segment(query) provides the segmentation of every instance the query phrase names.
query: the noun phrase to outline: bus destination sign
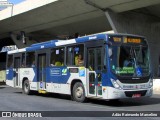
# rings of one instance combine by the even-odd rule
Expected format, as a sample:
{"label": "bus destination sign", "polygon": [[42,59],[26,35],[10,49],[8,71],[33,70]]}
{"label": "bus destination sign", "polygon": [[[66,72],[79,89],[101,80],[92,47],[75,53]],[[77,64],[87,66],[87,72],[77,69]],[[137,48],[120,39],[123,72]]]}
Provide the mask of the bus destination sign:
{"label": "bus destination sign", "polygon": [[122,38],[120,37],[113,37],[113,41],[116,42],[122,42]]}
{"label": "bus destination sign", "polygon": [[140,38],[133,38],[128,37],[124,38],[123,44],[124,43],[129,43],[140,44],[142,42]]}
{"label": "bus destination sign", "polygon": [[109,41],[113,43],[114,44],[118,44],[116,45],[121,44],[146,44],[145,39],[143,38],[138,37],[124,36],[125,37],[121,36],[109,36]]}

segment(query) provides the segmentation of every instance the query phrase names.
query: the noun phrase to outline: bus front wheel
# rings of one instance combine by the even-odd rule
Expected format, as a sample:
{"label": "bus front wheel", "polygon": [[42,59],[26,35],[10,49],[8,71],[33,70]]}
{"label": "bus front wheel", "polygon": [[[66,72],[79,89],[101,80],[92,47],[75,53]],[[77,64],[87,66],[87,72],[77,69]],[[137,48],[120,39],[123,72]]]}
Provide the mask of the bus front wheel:
{"label": "bus front wheel", "polygon": [[78,102],[85,102],[86,98],[85,96],[85,92],[83,84],[80,82],[76,82],[73,87],[73,92],[72,90],[73,95],[73,99]]}
{"label": "bus front wheel", "polygon": [[31,94],[30,86],[29,81],[30,80],[25,80],[23,84],[23,93],[28,95]]}

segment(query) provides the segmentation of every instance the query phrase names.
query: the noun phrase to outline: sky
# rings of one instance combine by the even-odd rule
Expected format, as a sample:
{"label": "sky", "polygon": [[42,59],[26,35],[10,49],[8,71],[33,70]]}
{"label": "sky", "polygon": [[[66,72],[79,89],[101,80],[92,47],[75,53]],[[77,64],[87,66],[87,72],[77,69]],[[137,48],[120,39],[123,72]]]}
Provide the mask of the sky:
{"label": "sky", "polygon": [[10,2],[14,4],[17,4],[25,0],[8,0],[8,2]]}

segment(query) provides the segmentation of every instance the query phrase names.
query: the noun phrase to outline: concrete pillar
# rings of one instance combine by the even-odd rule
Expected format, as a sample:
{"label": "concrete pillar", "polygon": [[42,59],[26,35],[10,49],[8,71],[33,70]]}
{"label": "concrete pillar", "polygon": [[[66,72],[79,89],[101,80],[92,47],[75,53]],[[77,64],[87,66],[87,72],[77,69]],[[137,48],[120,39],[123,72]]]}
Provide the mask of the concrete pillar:
{"label": "concrete pillar", "polygon": [[33,40],[29,40],[29,38],[25,38],[25,44],[24,41],[21,39],[17,39],[17,34],[15,34],[11,33],[10,36],[13,41],[17,46],[17,48],[20,48],[18,49],[23,48],[29,46],[32,44],[36,43],[37,42]]}
{"label": "concrete pillar", "polygon": [[113,12],[109,10],[105,12],[105,14],[113,30],[118,33],[125,33],[141,35],[147,37],[148,43],[149,43],[151,59],[151,62],[154,76],[156,77],[158,72],[158,64],[159,64],[158,60],[160,53],[160,46],[159,48],[160,42],[160,33],[159,35],[160,29],[160,19],[156,18],[157,17],[147,15],[140,13],[134,12],[116,13]]}

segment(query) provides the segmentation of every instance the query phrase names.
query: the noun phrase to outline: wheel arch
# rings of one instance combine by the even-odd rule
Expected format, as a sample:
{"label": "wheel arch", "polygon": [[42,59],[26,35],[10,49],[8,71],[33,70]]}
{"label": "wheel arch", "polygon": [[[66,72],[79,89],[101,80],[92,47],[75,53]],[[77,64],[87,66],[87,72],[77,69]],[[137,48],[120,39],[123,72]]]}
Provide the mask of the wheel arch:
{"label": "wheel arch", "polygon": [[72,90],[73,90],[73,86],[74,86],[76,82],[81,82],[83,85],[83,82],[79,79],[73,79],[71,83],[70,92],[71,90],[71,97],[73,95]]}
{"label": "wheel arch", "polygon": [[73,95],[72,90],[73,92],[73,86],[76,84],[74,83],[81,82],[82,83],[85,91],[85,95],[87,98],[87,90],[85,85],[84,87],[84,84],[81,79],[73,79],[71,83],[70,89],[71,93],[71,97]]}

